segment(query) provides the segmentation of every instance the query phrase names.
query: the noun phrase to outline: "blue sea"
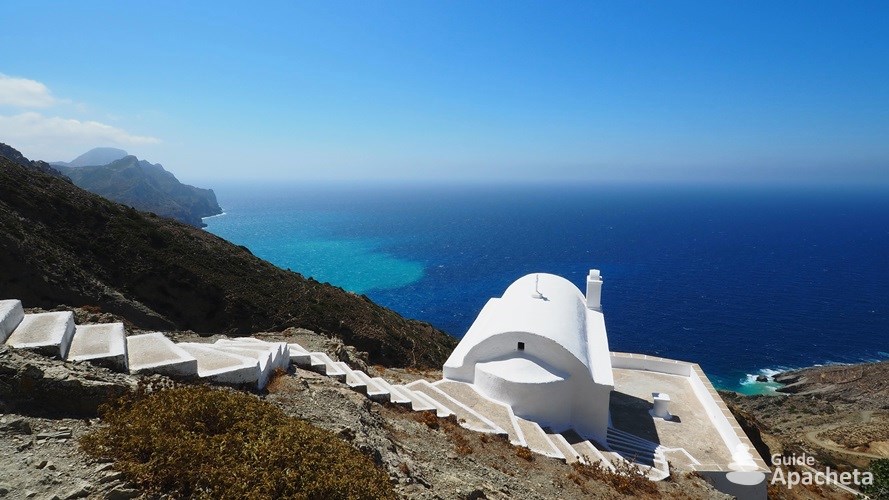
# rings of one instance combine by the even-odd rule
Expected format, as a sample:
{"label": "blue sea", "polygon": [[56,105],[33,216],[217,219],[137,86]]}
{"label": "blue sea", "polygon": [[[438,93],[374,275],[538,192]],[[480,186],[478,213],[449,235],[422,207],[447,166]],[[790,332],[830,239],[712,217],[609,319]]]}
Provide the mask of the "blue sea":
{"label": "blue sea", "polygon": [[889,358],[889,190],[876,188],[722,187],[547,185],[236,185],[214,186],[226,214],[206,219],[208,230],[275,264],[367,296],[407,317],[425,320],[459,339],[489,298],[500,295],[512,281],[529,272],[548,272],[564,276],[583,289],[588,269],[600,268],[604,277],[603,302],[611,349],[698,362],[718,387],[749,393],[767,393],[773,385],[754,383],[756,375],[817,364],[862,362]]}

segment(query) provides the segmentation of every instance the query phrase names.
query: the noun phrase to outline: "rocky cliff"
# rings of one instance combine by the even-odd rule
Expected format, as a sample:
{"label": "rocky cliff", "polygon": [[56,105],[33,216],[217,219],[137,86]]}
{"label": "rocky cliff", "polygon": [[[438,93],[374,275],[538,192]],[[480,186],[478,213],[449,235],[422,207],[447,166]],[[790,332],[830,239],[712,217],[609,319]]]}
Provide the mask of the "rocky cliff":
{"label": "rocky cliff", "polygon": [[81,165],[92,157],[100,161],[110,158],[109,153],[95,154],[84,160],[80,157],[67,166],[61,163],[53,164],[57,169],[72,180],[77,186],[106,198],[138,209],[174,219],[198,227],[203,227],[202,218],[222,213],[214,192],[210,189],[203,189],[181,183],[172,173],[166,170],[159,164],[153,164],[130,155],[121,150],[110,150],[114,152],[123,153],[123,157],[104,164]]}

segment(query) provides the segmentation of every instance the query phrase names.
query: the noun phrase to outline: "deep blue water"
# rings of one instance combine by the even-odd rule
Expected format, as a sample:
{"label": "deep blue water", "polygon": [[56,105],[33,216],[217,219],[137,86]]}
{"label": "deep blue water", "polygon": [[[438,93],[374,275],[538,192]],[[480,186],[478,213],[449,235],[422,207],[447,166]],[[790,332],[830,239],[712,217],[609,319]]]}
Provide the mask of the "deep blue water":
{"label": "deep blue water", "polygon": [[364,294],[408,317],[424,320],[460,338],[490,296],[499,296],[514,279],[531,272],[548,272],[564,276],[582,288],[588,268],[600,268],[604,276],[603,302],[611,349],[699,362],[717,386],[750,392],[764,389],[748,383],[751,375],[776,369],[889,358],[889,191],[877,189],[581,186],[222,186],[215,189],[226,214],[206,220],[209,230],[282,267]]}

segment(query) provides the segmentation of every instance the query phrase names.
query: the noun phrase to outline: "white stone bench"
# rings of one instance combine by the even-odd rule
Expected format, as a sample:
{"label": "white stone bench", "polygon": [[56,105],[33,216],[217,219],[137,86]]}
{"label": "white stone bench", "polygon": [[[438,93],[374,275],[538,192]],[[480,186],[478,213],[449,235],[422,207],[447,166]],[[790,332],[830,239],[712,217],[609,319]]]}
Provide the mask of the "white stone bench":
{"label": "white stone bench", "polygon": [[26,314],[19,324],[6,340],[6,344],[15,348],[34,350],[47,355],[65,359],[75,330],[73,313],[69,311],[32,314]]}
{"label": "white stone bench", "polygon": [[272,370],[279,368],[286,371],[289,369],[290,359],[289,347],[286,343],[280,342],[268,342],[249,337],[241,337],[232,339],[219,339],[213,345],[222,345],[238,347],[246,349],[265,350],[271,353],[271,360]]}
{"label": "white stone bench", "polygon": [[240,345],[222,344],[217,342],[213,344],[207,344],[213,348],[228,353],[247,357],[258,361],[259,373],[257,386],[263,388],[267,385],[277,365],[274,364],[274,353],[267,349],[246,347],[242,344]]}
{"label": "white stone bench", "polygon": [[265,386],[259,384],[262,373],[258,359],[222,350],[207,344],[195,343],[181,343],[177,345],[197,360],[198,376],[218,383],[239,385],[240,384],[254,384],[260,391]]}
{"label": "white stone bench", "polygon": [[24,312],[20,300],[0,300],[0,343],[4,343],[11,334],[24,318]]}
{"label": "white stone bench", "polygon": [[159,332],[139,335],[127,336],[127,344],[128,364],[130,373],[134,374],[152,372],[171,376],[186,377],[197,375],[197,360]]}
{"label": "white stone bench", "polygon": [[127,372],[128,368],[126,333],[123,323],[107,323],[105,324],[77,325],[70,346],[66,359],[70,361],[85,361],[105,365],[111,368]]}

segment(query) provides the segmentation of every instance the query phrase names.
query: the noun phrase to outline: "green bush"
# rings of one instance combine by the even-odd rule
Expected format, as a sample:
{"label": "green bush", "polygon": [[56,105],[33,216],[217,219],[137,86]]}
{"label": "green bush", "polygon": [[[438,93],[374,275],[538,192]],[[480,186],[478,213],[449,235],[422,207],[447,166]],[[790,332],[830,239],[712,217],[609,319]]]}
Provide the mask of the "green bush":
{"label": "green bush", "polygon": [[874,484],[862,487],[862,492],[866,494],[871,498],[875,500],[889,500],[889,459],[878,459],[871,462],[869,470],[874,474]]}
{"label": "green bush", "polygon": [[114,460],[116,468],[149,492],[169,494],[174,497],[217,498],[360,499],[395,498],[386,474],[374,466],[372,461],[331,433],[284,414],[280,409],[249,394],[200,386],[187,386],[150,392],[138,391],[104,406],[101,410],[105,425],[82,438],[81,445],[89,455]]}

